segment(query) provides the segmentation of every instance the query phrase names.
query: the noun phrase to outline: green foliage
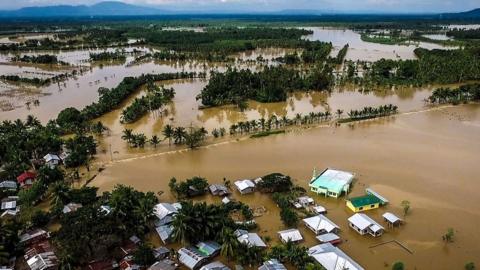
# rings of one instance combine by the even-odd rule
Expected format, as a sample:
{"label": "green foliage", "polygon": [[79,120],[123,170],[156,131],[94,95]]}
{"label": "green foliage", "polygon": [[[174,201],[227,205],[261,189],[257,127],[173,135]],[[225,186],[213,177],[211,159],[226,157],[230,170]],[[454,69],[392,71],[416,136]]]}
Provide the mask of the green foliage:
{"label": "green foliage", "polygon": [[261,264],[263,261],[264,253],[266,252],[262,248],[254,246],[249,246],[245,244],[240,244],[237,250],[237,260],[241,265],[246,266],[253,267],[253,266]]}
{"label": "green foliage", "polygon": [[143,96],[140,98],[135,98],[133,102],[128,107],[123,110],[122,114],[121,121],[125,123],[130,123],[134,122],[144,115],[149,111],[157,110],[172,100],[175,94],[173,87],[168,89],[163,87],[160,88],[151,83],[152,86],[145,96]]}
{"label": "green foliage", "polygon": [[201,128],[190,128],[188,132],[184,135],[185,144],[190,148],[193,149],[199,147],[206,138],[207,132],[205,129]]}
{"label": "green foliage", "polygon": [[457,104],[461,102],[477,101],[480,100],[480,84],[476,83],[472,84],[468,84],[460,86],[456,89],[446,88],[436,88],[428,99],[430,103],[437,104],[443,104],[448,103]]}
{"label": "green foliage", "polygon": [[69,65],[66,63],[58,60],[57,57],[58,56],[46,54],[44,55],[23,55],[21,58],[20,56],[11,58],[13,59],[11,60],[17,62],[22,62],[40,64],[56,64]]}
{"label": "green foliage", "polygon": [[143,267],[146,267],[151,265],[156,261],[155,257],[153,253],[153,249],[151,245],[145,243],[141,243],[137,249],[133,254],[133,262]]}
{"label": "green foliage", "polygon": [[50,215],[47,213],[41,210],[37,209],[32,215],[31,222],[33,227],[43,227],[47,225],[49,223],[50,219]]}
{"label": "green foliage", "polygon": [[3,219],[0,219],[0,265],[8,265],[10,258],[16,254],[18,246],[18,224],[12,221],[7,221]]}
{"label": "green foliage", "polygon": [[464,268],[466,269],[464,270],[475,270],[476,268],[474,263],[472,262],[470,262],[466,264]]}
{"label": "green foliage", "polygon": [[192,197],[205,194],[206,190],[208,186],[208,182],[205,178],[199,177],[193,177],[182,182],[177,183],[176,179],[174,178],[171,179],[169,185],[172,192],[181,198]]}
{"label": "green foliage", "polygon": [[298,215],[295,211],[290,208],[282,208],[280,212],[280,215],[281,219],[286,227],[295,227],[298,223],[299,219]]}
{"label": "green foliage", "polygon": [[114,52],[106,52],[108,51],[97,53],[91,53],[89,54],[91,62],[92,61],[125,61],[126,59],[124,52],[118,50]]}
{"label": "green foliage", "polygon": [[308,248],[301,246],[296,245],[291,242],[274,246],[267,255],[268,258],[274,258],[282,262],[287,262],[294,266],[297,269],[306,269],[308,264],[314,264],[315,262],[312,257],[308,256]]}
{"label": "green foliage", "polygon": [[64,162],[65,166],[70,167],[75,167],[83,165],[88,165],[89,160],[92,156],[96,154],[96,144],[95,139],[91,136],[86,136],[82,134],[78,134],[73,137],[74,138],[70,138],[65,142],[65,146],[67,150],[68,155]]}
{"label": "green foliage", "polygon": [[23,189],[18,193],[20,204],[26,207],[28,206],[32,206],[35,204],[43,197],[47,190],[47,186],[46,185],[43,181],[39,180],[35,181],[31,187],[27,189]]}
{"label": "green foliage", "polygon": [[279,173],[271,173],[273,174],[266,175],[260,178],[263,180],[261,181],[257,184],[257,188],[262,192],[268,193],[281,192],[285,192],[290,191],[293,185],[293,184],[290,177]]}
{"label": "green foliage", "polygon": [[446,234],[445,233],[442,237],[443,239],[446,243],[450,243],[454,241],[454,238],[455,232],[453,228],[448,228]]}
{"label": "green foliage", "polygon": [[59,113],[57,117],[56,122],[60,127],[61,128],[66,131],[74,131],[78,129],[83,126],[84,120],[83,116],[80,112],[80,111],[75,108],[71,107],[64,109]]}
{"label": "green foliage", "polygon": [[405,216],[409,213],[410,209],[410,202],[407,200],[403,200],[401,203],[401,207],[403,208],[404,216]]}
{"label": "green foliage", "polygon": [[392,267],[392,270],[404,270],[405,268],[404,263],[399,261],[397,262],[395,262]]}
{"label": "green foliage", "polygon": [[59,182],[64,180],[64,171],[57,166],[53,167],[47,166],[41,166],[37,171],[37,180],[39,180],[48,185],[52,183]]}

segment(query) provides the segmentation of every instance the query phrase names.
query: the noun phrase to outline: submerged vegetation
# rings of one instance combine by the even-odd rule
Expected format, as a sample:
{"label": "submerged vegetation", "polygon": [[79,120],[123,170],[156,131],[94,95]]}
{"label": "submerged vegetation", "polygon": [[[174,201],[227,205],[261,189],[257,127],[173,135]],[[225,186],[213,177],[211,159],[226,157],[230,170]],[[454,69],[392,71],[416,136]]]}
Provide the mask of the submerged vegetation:
{"label": "submerged vegetation", "polygon": [[450,88],[436,88],[428,99],[429,102],[433,104],[444,104],[448,103],[455,104],[463,103],[473,101],[480,101],[480,84],[477,83],[473,84],[468,84],[460,86],[454,89]]}

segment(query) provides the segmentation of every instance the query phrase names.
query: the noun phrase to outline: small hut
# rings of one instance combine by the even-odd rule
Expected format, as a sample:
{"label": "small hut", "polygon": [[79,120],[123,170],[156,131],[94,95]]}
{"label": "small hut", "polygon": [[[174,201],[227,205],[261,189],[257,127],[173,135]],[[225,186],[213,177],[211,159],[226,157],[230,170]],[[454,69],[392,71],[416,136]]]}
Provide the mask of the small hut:
{"label": "small hut", "polygon": [[387,212],[382,215],[385,221],[388,225],[388,227],[395,227],[399,226],[403,224],[403,220],[398,217],[392,213],[388,212]]}

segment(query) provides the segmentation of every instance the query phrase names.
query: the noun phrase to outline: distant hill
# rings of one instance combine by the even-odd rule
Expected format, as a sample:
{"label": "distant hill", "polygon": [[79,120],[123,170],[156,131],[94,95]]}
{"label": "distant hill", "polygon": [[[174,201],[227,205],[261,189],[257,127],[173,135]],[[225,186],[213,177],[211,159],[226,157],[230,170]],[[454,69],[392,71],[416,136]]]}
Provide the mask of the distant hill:
{"label": "distant hill", "polygon": [[154,8],[134,5],[113,1],[105,1],[90,6],[82,5],[61,5],[38,7],[27,7],[16,10],[6,11],[0,11],[0,17],[74,17],[97,16],[127,16],[150,15],[161,15],[167,12]]}
{"label": "distant hill", "polygon": [[464,12],[456,13],[448,13],[442,14],[442,18],[453,19],[480,19],[480,8],[478,8],[476,9]]}

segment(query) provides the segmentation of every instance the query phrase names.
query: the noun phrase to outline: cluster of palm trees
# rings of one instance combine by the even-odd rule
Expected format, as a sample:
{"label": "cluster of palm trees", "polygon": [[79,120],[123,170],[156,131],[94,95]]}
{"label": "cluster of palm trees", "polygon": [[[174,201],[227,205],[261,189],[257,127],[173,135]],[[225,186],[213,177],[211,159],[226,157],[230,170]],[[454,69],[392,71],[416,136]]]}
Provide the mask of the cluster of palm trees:
{"label": "cluster of palm trees", "polygon": [[480,84],[476,83],[471,84],[466,84],[454,89],[450,88],[436,88],[428,99],[429,102],[433,104],[458,103],[462,102],[475,101],[480,99]]}
{"label": "cluster of palm trees", "polygon": [[142,133],[133,133],[133,129],[124,129],[123,133],[121,138],[127,142],[131,147],[137,148],[144,148],[147,143],[149,143],[156,148],[164,139],[169,141],[169,146],[173,143],[176,145],[186,145],[191,148],[195,148],[199,146],[206,138],[208,131],[203,127],[198,128],[194,127],[189,127],[188,129],[184,127],[175,127],[168,124],[163,127],[162,134],[164,136],[163,140],[157,135],[153,135],[149,140],[146,135]]}
{"label": "cluster of palm trees", "polygon": [[365,107],[361,110],[352,110],[348,113],[349,119],[356,120],[387,116],[398,113],[398,108],[396,105],[388,104],[389,105],[384,105],[374,108],[376,107]]}
{"label": "cluster of palm trees", "polygon": [[332,118],[332,113],[328,111],[325,112],[311,112],[307,114],[303,115],[301,113],[297,113],[294,118],[289,118],[286,116],[278,117],[275,115],[273,115],[269,118],[261,118],[257,120],[243,121],[238,122],[230,126],[230,135],[240,134],[263,131],[268,131],[274,129],[287,128],[285,127],[296,125],[300,125],[313,124],[328,121]]}

